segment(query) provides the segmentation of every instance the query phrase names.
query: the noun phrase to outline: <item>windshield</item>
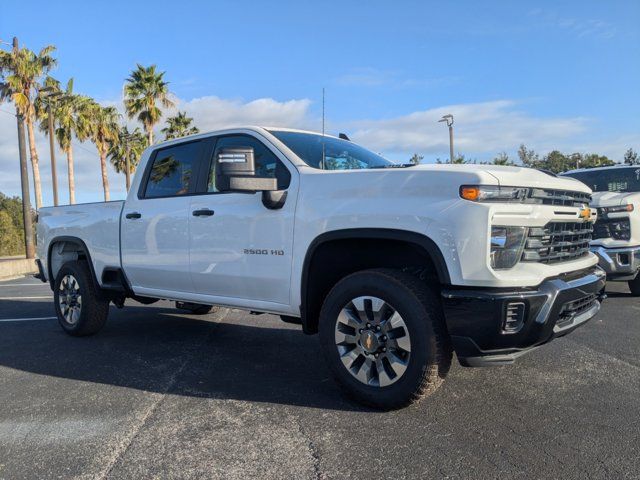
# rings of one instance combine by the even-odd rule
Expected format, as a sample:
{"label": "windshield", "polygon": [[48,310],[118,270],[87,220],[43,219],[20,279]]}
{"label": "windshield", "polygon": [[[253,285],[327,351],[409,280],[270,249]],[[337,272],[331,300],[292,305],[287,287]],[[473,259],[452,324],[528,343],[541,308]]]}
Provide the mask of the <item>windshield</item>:
{"label": "windshield", "polygon": [[635,167],[619,168],[613,168],[605,170],[584,171],[566,174],[584,183],[595,192],[640,192],[640,166]]}
{"label": "windshield", "polygon": [[[343,170],[403,167],[406,165],[396,164],[360,146],[349,141],[321,135],[309,133],[272,130],[270,132],[310,166],[315,168],[329,170]],[[324,152],[324,163],[323,160],[323,150]]]}

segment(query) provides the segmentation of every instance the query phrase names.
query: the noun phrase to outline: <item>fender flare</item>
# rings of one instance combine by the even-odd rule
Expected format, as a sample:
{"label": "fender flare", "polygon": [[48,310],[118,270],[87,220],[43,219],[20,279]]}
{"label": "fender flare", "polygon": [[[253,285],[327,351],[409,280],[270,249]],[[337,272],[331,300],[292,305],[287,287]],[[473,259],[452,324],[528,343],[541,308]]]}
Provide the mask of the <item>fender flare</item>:
{"label": "fender flare", "polygon": [[309,276],[310,264],[318,247],[325,243],[336,240],[349,239],[373,239],[402,241],[414,244],[422,248],[429,256],[434,264],[440,285],[447,285],[451,283],[449,271],[442,252],[436,243],[426,235],[411,231],[380,228],[355,228],[353,229],[343,229],[326,232],[317,236],[309,245],[303,264],[301,283],[301,300],[300,311],[303,318],[307,309]]}
{"label": "fender flare", "polygon": [[50,241],[47,250],[47,272],[49,279],[49,283],[52,290],[54,289],[55,278],[53,277],[51,261],[51,253],[54,245],[63,242],[75,243],[79,246],[82,253],[86,256],[89,266],[96,288],[100,289],[100,287],[89,250],[83,240],[77,237],[69,236],[57,236]]}

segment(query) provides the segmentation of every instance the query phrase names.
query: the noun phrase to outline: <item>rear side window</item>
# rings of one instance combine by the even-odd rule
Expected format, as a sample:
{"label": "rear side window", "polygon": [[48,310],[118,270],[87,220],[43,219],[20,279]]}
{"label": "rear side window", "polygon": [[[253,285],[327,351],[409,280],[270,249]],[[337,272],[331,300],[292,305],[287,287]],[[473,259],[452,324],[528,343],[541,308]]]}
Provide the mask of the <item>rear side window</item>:
{"label": "rear side window", "polygon": [[201,142],[191,142],[159,150],[156,154],[148,176],[145,191],[145,198],[150,198],[179,196],[188,194],[192,185],[194,169],[198,160],[201,148]]}

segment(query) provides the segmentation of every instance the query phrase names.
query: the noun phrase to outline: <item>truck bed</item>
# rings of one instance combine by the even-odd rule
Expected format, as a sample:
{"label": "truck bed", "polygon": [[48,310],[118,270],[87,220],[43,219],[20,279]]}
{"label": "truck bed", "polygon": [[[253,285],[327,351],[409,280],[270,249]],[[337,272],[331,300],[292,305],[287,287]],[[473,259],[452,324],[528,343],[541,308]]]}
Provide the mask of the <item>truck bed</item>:
{"label": "truck bed", "polygon": [[42,208],[38,211],[39,218],[37,228],[37,241],[38,257],[46,264],[51,245],[62,240],[66,237],[75,237],[82,240],[91,254],[94,271],[101,272],[105,266],[120,267],[120,218],[123,207],[125,201],[111,201]]}

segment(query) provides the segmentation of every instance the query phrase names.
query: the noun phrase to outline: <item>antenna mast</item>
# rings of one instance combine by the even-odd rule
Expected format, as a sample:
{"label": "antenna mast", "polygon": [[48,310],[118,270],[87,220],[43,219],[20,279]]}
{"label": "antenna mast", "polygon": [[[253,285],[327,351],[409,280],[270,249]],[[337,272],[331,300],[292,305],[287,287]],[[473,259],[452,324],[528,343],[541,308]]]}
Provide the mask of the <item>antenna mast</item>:
{"label": "antenna mast", "polygon": [[321,169],[325,169],[325,143],[324,139],[325,133],[325,89],[323,86],[322,91],[322,135],[323,139],[322,148],[322,158]]}

